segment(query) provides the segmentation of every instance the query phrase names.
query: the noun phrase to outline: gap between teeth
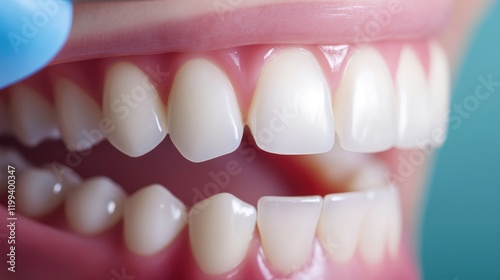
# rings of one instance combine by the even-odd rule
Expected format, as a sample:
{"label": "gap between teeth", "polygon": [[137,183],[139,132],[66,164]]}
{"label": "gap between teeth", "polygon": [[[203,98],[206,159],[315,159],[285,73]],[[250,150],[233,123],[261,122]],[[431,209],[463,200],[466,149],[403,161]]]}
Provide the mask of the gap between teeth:
{"label": "gap between teeth", "polygon": [[[119,150],[132,157],[142,156],[155,148],[169,134],[173,143],[184,157],[194,162],[205,161],[234,151],[241,141],[245,122],[260,148],[271,153],[284,154],[314,154],[328,152],[333,146],[336,134],[344,150],[360,152],[380,152],[392,147],[407,148],[422,148],[429,144],[435,147],[441,144],[446,136],[447,110],[449,99],[449,72],[445,54],[437,44],[432,41],[428,43],[430,60],[428,74],[410,44],[403,45],[397,68],[394,77],[382,54],[374,47],[354,47],[342,73],[338,71],[339,65],[331,66],[338,72],[325,73],[316,55],[306,48],[290,47],[276,50],[269,55],[255,84],[254,95],[244,116],[237,98],[237,92],[241,87],[232,80],[218,63],[201,57],[187,60],[175,74],[167,104],[163,102],[156,79],[158,69],[148,68],[144,71],[132,62],[118,61],[105,71],[102,108],[75,82],[59,76],[54,79],[55,103],[54,108],[38,93],[27,85],[21,84],[13,87],[8,100],[0,99],[0,121],[0,133],[13,133],[24,145],[33,146],[46,139],[62,137],[69,149],[82,151],[90,148],[106,138]],[[330,75],[340,75],[337,89],[330,89]]]}

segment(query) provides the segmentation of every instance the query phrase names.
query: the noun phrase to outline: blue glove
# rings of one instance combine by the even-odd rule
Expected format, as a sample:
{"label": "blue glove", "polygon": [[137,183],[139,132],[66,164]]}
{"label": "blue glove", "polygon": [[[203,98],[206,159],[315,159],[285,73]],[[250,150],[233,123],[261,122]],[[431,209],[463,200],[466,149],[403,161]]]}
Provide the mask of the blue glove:
{"label": "blue glove", "polygon": [[51,61],[60,50],[66,41],[71,29],[73,9],[71,0],[1,0],[0,9],[0,89],[4,88],[34,73]]}

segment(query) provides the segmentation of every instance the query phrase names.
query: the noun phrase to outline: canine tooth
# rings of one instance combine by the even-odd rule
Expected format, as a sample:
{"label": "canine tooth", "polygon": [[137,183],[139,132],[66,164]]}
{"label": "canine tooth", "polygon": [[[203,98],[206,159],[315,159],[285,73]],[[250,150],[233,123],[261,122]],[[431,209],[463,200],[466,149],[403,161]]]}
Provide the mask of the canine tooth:
{"label": "canine tooth", "polygon": [[46,139],[57,139],[60,137],[60,133],[57,127],[54,113],[49,102],[37,92],[24,85],[16,85],[11,89],[10,100],[10,117],[12,132],[24,145],[32,147],[35,146]]}
{"label": "canine tooth", "polygon": [[138,254],[145,255],[151,255],[158,252],[171,243],[186,224],[186,209],[183,203],[170,193],[167,189],[160,185],[154,184],[141,189],[127,199],[125,206],[124,217],[124,237],[125,243],[129,250]]}
{"label": "canine tooth", "polygon": [[205,273],[212,274],[220,274],[225,273],[235,268],[244,258],[246,254],[255,229],[256,219],[256,211],[254,207],[227,193],[222,193],[211,197],[204,201],[200,202],[192,208],[189,214],[189,230],[192,252],[198,264]]}
{"label": "canine tooth", "polygon": [[20,212],[26,216],[33,218],[38,218],[47,215],[60,205],[64,197],[63,186],[51,172],[43,169],[34,168],[30,168],[18,174],[17,182],[16,197],[17,206]]}
{"label": "canine tooth", "polygon": [[153,149],[167,136],[166,115],[163,103],[151,81],[147,75],[136,66],[127,62],[119,62],[110,67],[106,74],[104,86],[103,107],[103,112],[104,116],[110,119],[115,128],[107,135],[110,143],[122,152],[132,157],[136,157],[144,155]]}
{"label": "canine tooth", "polygon": [[[99,124],[103,118],[102,113],[97,103],[82,89],[71,81],[65,79],[61,79],[56,82],[55,89],[55,109],[62,137],[68,149],[73,150],[80,151],[88,149],[95,145],[104,139],[104,135],[100,128]],[[97,130],[97,137],[95,134]]]}
{"label": "canine tooth", "polygon": [[65,202],[65,213],[67,221],[71,228],[76,232],[86,235],[94,235],[102,232],[114,226],[122,217],[123,205],[126,195],[123,189],[113,181],[106,177],[95,177],[85,181],[68,195]]}
{"label": "canine tooth", "polygon": [[[432,137],[436,144],[441,144],[444,142],[448,124],[448,120],[450,93],[450,72],[448,59],[443,49],[435,42],[430,42],[430,57],[429,84],[430,95],[432,127]],[[435,134],[442,134],[444,137],[435,137]]]}
{"label": "canine tooth", "polygon": [[216,66],[204,59],[193,59],[182,66],[174,80],[168,103],[168,123],[170,138],[181,154],[190,161],[197,162],[205,161],[232,152],[238,148],[243,134],[243,124],[234,90],[227,76]]}
{"label": "canine tooth", "polygon": [[355,51],[346,66],[340,86],[334,97],[334,110],[336,118],[337,134],[344,149],[356,152],[377,152],[387,150],[395,144],[397,136],[397,126],[396,97],[395,90],[390,72],[386,63],[380,54],[374,48],[363,48]]}
{"label": "canine tooth", "polygon": [[395,79],[399,106],[399,116],[398,139],[395,145],[399,148],[418,148],[418,142],[427,139],[430,134],[431,117],[429,113],[430,105],[429,95],[425,73],[423,67],[418,58],[416,53],[409,46],[405,46],[402,50]]}
{"label": "canine tooth", "polygon": [[308,50],[298,48],[284,51],[279,53],[269,62],[265,65],[256,87],[248,118],[248,123],[257,144],[260,148],[266,151],[279,154],[307,154],[322,153],[328,151],[332,148],[335,139],[334,120],[330,97],[330,90],[320,66],[312,54]]}
{"label": "canine tooth", "polygon": [[321,209],[322,199],[320,196],[299,197],[279,197],[267,196],[258,200],[258,213],[257,222],[263,250],[268,260],[276,269],[284,273],[290,273],[300,269],[312,252],[312,247]]}
{"label": "canine tooth", "polygon": [[387,242],[389,219],[388,217],[390,209],[389,205],[390,201],[387,189],[369,191],[365,192],[367,200],[365,206],[366,210],[360,235],[359,248],[362,257],[367,264],[379,264],[383,259]]}
{"label": "canine tooth", "polygon": [[336,261],[340,263],[345,263],[351,260],[356,251],[362,223],[365,211],[366,195],[361,192],[353,192],[349,193],[333,194],[325,196],[318,226],[318,237],[325,251]]}

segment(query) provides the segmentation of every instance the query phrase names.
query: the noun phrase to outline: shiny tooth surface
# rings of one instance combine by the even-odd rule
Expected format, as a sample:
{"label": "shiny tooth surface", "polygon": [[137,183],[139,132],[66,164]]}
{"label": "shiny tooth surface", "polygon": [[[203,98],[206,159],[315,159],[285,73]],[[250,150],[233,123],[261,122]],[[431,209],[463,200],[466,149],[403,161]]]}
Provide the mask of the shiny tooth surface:
{"label": "shiny tooth surface", "polygon": [[55,84],[55,110],[62,137],[68,149],[78,151],[87,150],[104,139],[104,135],[100,128],[100,123],[103,118],[101,110],[93,98],[81,88],[68,79],[59,79]]}
{"label": "shiny tooth surface", "polygon": [[122,217],[123,205],[126,195],[125,191],[118,185],[107,177],[94,177],[83,182],[74,190],[67,195],[65,202],[65,213],[67,221],[71,228],[76,232],[86,235],[94,235],[102,232],[114,226]]}
{"label": "shiny tooth surface", "polygon": [[157,91],[149,77],[140,69],[136,65],[126,62],[120,62],[111,66],[107,71],[105,76],[103,100],[103,115],[110,120],[112,127],[107,135],[108,139],[112,145],[122,152],[132,157],[136,157],[144,155],[156,147],[167,135],[166,114],[163,103]]}
{"label": "shiny tooth surface", "polygon": [[425,71],[415,51],[410,46],[404,46],[401,53],[395,80],[396,85],[399,109],[398,138],[396,143],[396,147],[401,148],[418,148],[418,143],[428,138],[430,134],[431,114],[429,114],[430,104],[430,100]]}
{"label": "shiny tooth surface", "polygon": [[271,265],[279,271],[283,273],[290,273],[300,270],[312,252],[312,247],[321,209],[322,199],[320,196],[299,197],[282,197],[266,196],[258,200],[258,213],[257,222],[263,250]]}
{"label": "shiny tooth surface", "polygon": [[10,131],[9,114],[6,102],[3,98],[0,97],[0,135],[4,135],[9,133]]}
{"label": "shiny tooth surface", "polygon": [[366,209],[365,214],[361,228],[359,244],[358,245],[362,259],[368,264],[375,265],[379,264],[384,258],[386,251],[388,236],[389,216],[391,208],[390,206],[389,208],[390,200],[387,189],[383,189],[379,190],[374,190],[365,192],[366,198],[365,205]]}
{"label": "shiny tooth surface", "polygon": [[59,206],[63,200],[64,196],[63,186],[57,179],[53,173],[44,169],[34,168],[30,168],[17,174],[16,203],[19,212],[28,217],[35,218],[42,217],[52,212],[55,208]]}
{"label": "shiny tooth surface", "polygon": [[17,85],[11,88],[10,101],[10,113],[11,129],[13,133],[18,139],[22,143],[27,146],[32,147],[37,145],[45,139],[57,139],[61,136],[58,127],[57,129],[55,114],[49,102],[37,92],[25,85]]}
{"label": "shiny tooth surface", "polygon": [[185,226],[187,218],[186,209],[183,203],[169,192],[167,189],[160,185],[155,184],[140,189],[128,198],[125,205],[124,216],[124,237],[125,243],[129,250],[140,255],[151,255],[160,251],[171,243]]}
{"label": "shiny tooth surface", "polygon": [[43,165],[42,168],[52,172],[57,179],[59,183],[63,184],[63,191],[68,191],[72,190],[82,182],[82,178],[72,169],[64,165],[57,162],[53,162],[48,164]]}
{"label": "shiny tooth surface", "polygon": [[204,59],[193,59],[184,64],[176,74],[170,94],[168,104],[168,123],[170,138],[181,154],[190,161],[197,162],[205,161],[232,152],[238,148],[243,134],[243,122],[234,90],[227,76],[215,65]]}
{"label": "shiny tooth surface", "polygon": [[389,69],[385,61],[379,53],[374,48],[360,48],[354,52],[347,63],[340,86],[334,97],[334,109],[336,120],[336,130],[342,147],[346,150],[357,152],[377,152],[389,149],[396,143],[397,135],[397,113],[395,89]]}
{"label": "shiny tooth surface", "polygon": [[366,195],[362,192],[354,192],[350,193],[345,193],[333,194],[325,196],[321,213],[318,225],[318,237],[325,251],[331,256],[334,261],[341,263],[346,263],[350,261],[356,252],[362,224],[365,212]]}
{"label": "shiny tooth surface", "polygon": [[265,65],[256,86],[255,94],[253,98],[248,117],[248,124],[258,146],[265,151],[278,154],[307,154],[322,153],[330,150],[334,144],[335,136],[333,111],[331,107],[330,90],[321,68],[312,53],[304,49],[295,48],[279,52]]}
{"label": "shiny tooth surface", "polygon": [[436,42],[431,42],[429,46],[430,58],[429,81],[429,85],[431,109],[431,118],[432,122],[431,127],[432,128],[431,137],[437,145],[444,143],[446,136],[448,122],[450,95],[450,72],[448,59],[442,47]]}
{"label": "shiny tooth surface", "polygon": [[256,211],[254,207],[227,193],[221,193],[200,202],[193,207],[189,214],[189,232],[192,251],[195,259],[200,267],[205,273],[212,274],[222,274],[230,271],[240,264],[245,257],[255,229],[256,219]]}

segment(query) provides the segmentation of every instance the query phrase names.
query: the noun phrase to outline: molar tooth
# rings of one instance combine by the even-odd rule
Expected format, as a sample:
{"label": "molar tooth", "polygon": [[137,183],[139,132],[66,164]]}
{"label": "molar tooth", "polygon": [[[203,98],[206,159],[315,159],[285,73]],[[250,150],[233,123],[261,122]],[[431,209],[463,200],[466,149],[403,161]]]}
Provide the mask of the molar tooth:
{"label": "molar tooth", "polygon": [[425,72],[416,54],[409,46],[405,46],[402,50],[396,75],[396,84],[399,107],[399,116],[398,139],[395,145],[399,148],[418,148],[418,142],[426,139],[430,136],[431,115],[429,114],[430,104],[429,96]]}
{"label": "molar tooth", "polygon": [[258,202],[258,213],[257,222],[263,250],[270,263],[278,270],[284,273],[291,273],[300,269],[312,252],[312,247],[321,209],[322,199],[320,196],[299,197],[275,197],[270,196],[262,197]]}
{"label": "molar tooth", "polygon": [[225,273],[235,268],[244,258],[246,254],[255,229],[256,217],[256,211],[254,207],[227,193],[222,193],[211,197],[204,201],[200,202],[191,209],[189,216],[189,231],[192,251],[196,261],[204,272],[210,274],[220,274]]}
{"label": "molar tooth", "polygon": [[60,137],[60,133],[56,125],[56,121],[54,113],[49,102],[37,92],[24,85],[16,85],[11,89],[10,100],[10,118],[12,131],[17,138],[24,144],[31,147],[35,146],[46,139],[57,139]]}
{"label": "molar tooth", "polygon": [[232,152],[238,148],[243,134],[243,124],[234,90],[227,76],[217,67],[207,60],[201,59],[193,59],[182,66],[174,80],[168,103],[168,124],[170,136],[173,143],[184,157],[193,162],[205,161]]}
{"label": "molar tooth", "polygon": [[110,119],[115,128],[108,134],[109,141],[118,149],[124,153],[132,157],[136,157],[144,155],[153,149],[167,136],[166,115],[162,101],[147,75],[132,63],[124,62],[119,62],[110,67],[107,71],[105,79],[103,102],[103,112],[104,116]]}
{"label": "molar tooth", "polygon": [[334,120],[331,105],[330,90],[320,66],[312,54],[304,49],[291,49],[279,53],[265,65],[256,87],[248,118],[248,123],[257,144],[260,148],[271,153],[284,154],[310,154],[328,152],[334,144]]}
{"label": "molar tooth", "polygon": [[167,189],[160,185],[155,184],[140,189],[128,198],[125,204],[124,217],[124,237],[125,243],[129,250],[138,254],[145,255],[151,255],[158,252],[171,243],[186,224],[186,209],[183,203],[170,193]]}
{"label": "molar tooth", "polygon": [[366,210],[360,235],[359,248],[361,255],[365,262],[373,265],[378,264],[383,260],[386,250],[388,237],[390,206],[389,208],[390,200],[387,188],[378,190],[369,191],[365,192],[366,198]]}
{"label": "molar tooth", "polygon": [[432,130],[432,139],[439,145],[443,143],[446,137],[448,123],[448,119],[450,96],[450,76],[449,63],[446,54],[439,44],[435,42],[430,42],[429,49],[430,47],[430,59],[429,82],[431,117],[432,122],[431,126]]}
{"label": "molar tooth", "polygon": [[20,173],[19,173],[16,192],[17,204],[19,211],[26,216],[33,218],[38,218],[46,215],[53,211],[62,201],[64,197],[63,187],[54,174],[48,170],[35,168],[30,168]]}
{"label": "molar tooth", "polygon": [[397,126],[396,97],[395,90],[390,72],[386,63],[380,54],[374,48],[363,48],[355,51],[346,65],[341,83],[334,97],[334,110],[336,118],[337,133],[343,148],[350,151],[359,152],[377,152],[387,150],[395,144],[397,136]]}
{"label": "molar tooth", "polygon": [[118,185],[107,177],[95,177],[85,181],[74,190],[68,194],[65,203],[65,214],[68,223],[75,232],[86,235],[94,235],[102,232],[114,226],[122,217],[123,205],[126,195],[125,191]]}
{"label": "molar tooth", "polygon": [[80,151],[88,149],[95,145],[105,138],[100,129],[100,123],[103,118],[102,113],[97,103],[82,89],[72,82],[66,79],[59,79],[55,85],[55,109],[62,137],[68,149],[73,150]]}
{"label": "molar tooth", "polygon": [[325,196],[318,226],[318,237],[325,251],[337,262],[342,263],[346,263],[350,261],[356,251],[362,223],[365,212],[366,195],[361,192],[354,192],[352,193],[347,193],[333,194]]}

